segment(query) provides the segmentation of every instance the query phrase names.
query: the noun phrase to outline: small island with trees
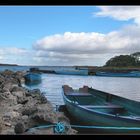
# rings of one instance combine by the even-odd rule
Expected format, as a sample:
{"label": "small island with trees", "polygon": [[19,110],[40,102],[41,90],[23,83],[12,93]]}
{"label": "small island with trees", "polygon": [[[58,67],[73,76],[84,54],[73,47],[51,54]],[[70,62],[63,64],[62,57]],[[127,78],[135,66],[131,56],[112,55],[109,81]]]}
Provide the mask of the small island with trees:
{"label": "small island with trees", "polygon": [[124,55],[116,56],[110,59],[106,62],[105,67],[140,67],[140,52],[138,52],[128,55]]}
{"label": "small island with trees", "polygon": [[104,66],[96,67],[98,66],[75,66],[76,70],[77,69],[87,68],[89,71],[89,75],[94,75],[97,71],[112,72],[127,72],[136,71],[140,71],[140,52],[136,52],[134,53],[133,53],[129,55],[123,55],[115,56],[111,58],[106,62]]}

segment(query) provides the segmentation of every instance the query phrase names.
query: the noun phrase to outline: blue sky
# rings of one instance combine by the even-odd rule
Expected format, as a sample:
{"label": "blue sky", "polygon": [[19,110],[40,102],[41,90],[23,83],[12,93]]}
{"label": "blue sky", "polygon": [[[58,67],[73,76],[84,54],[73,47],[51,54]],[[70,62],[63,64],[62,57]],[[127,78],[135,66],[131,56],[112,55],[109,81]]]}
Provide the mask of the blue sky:
{"label": "blue sky", "polygon": [[[96,55],[96,48],[91,49],[91,46],[88,44],[92,44],[92,42],[87,42],[88,37],[92,36],[94,41],[95,36],[90,33],[98,33],[100,39],[102,34],[105,36],[114,31],[118,33],[116,36],[121,32],[123,32],[119,30],[126,30],[125,27],[128,28],[127,26],[134,26],[138,27],[138,24],[133,21],[138,18],[133,16],[129,17],[127,13],[123,16],[128,17],[127,21],[125,18],[119,19],[117,13],[115,18],[112,14],[113,9],[117,7],[108,10],[110,13],[105,13],[107,10],[101,9],[100,7],[92,6],[0,6],[0,63],[16,63],[22,65],[76,65],[102,65],[105,60],[118,53],[113,53],[109,51],[104,54],[104,47],[99,54],[98,50]],[[84,33],[84,38],[85,40],[81,46],[77,43],[73,44],[73,40],[79,42],[79,33]],[[87,55],[89,54],[89,48],[94,52],[91,58]],[[65,37],[67,31],[69,34],[70,42]],[[95,15],[100,12],[106,15]],[[52,41],[55,38],[54,43],[49,44],[50,40]],[[84,48],[86,53],[83,51],[77,49]],[[10,52],[14,47],[15,53]],[[86,51],[85,42],[87,43],[86,47],[90,46],[89,47]],[[61,36],[60,37],[54,37],[56,34]],[[95,61],[100,59],[100,62]],[[65,42],[62,42],[64,38]],[[71,53],[75,51],[75,54]],[[94,61],[90,60],[94,58]],[[67,45],[66,42],[70,43]],[[75,48],[73,49],[74,44]],[[81,58],[79,57],[81,54]],[[73,34],[76,33],[76,35]]]}

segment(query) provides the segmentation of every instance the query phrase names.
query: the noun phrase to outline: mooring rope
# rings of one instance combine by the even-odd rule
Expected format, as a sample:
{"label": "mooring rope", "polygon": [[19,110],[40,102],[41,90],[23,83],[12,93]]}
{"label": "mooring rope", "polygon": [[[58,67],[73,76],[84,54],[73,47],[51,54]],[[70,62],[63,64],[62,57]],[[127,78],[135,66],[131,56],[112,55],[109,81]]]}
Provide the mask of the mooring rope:
{"label": "mooring rope", "polygon": [[49,125],[45,125],[34,127],[29,129],[28,131],[30,131],[30,132],[34,130],[32,129],[36,129],[47,128],[53,127],[54,133],[59,134],[61,134],[65,132],[67,126],[68,127],[77,128],[81,128],[96,129],[114,129],[121,130],[119,129],[130,130],[140,130],[140,127],[121,127],[109,126],[111,127],[107,126],[95,126],[81,125],[67,125],[61,122],[57,122],[59,123]]}

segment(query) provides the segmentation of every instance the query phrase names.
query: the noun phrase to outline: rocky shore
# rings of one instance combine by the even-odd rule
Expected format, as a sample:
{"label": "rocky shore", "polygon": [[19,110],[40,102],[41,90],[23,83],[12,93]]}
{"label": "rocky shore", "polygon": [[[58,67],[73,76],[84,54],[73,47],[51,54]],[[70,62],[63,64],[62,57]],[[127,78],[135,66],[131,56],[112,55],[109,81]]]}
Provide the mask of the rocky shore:
{"label": "rocky shore", "polygon": [[[29,129],[31,128],[42,125],[48,125],[55,124],[59,122],[61,122],[64,124],[70,124],[69,119],[61,112],[55,111],[51,103],[47,99],[44,95],[39,89],[30,90],[22,86],[25,80],[24,79],[24,74],[27,72],[21,71],[14,72],[9,70],[4,70],[6,71],[0,72],[0,134],[17,135],[15,134],[28,135],[41,134],[45,135],[52,134],[52,135],[57,134],[54,130],[54,127],[45,128],[41,129]],[[61,134],[75,134],[78,132],[74,130],[69,126],[69,127],[65,128],[65,131]],[[28,131],[28,130],[32,130],[33,131]]]}

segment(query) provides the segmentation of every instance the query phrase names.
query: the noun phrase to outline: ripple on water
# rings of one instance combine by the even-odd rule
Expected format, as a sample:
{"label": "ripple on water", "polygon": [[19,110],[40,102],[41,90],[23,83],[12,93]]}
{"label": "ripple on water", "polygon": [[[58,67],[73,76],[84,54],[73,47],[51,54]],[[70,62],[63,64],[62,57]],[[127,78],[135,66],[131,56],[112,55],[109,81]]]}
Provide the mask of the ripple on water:
{"label": "ripple on water", "polygon": [[124,97],[130,99],[137,100],[135,101],[140,101],[140,78],[135,78],[111,77],[107,77],[89,76],[83,76],[65,75],[47,74],[42,74],[42,83],[36,86],[30,88],[34,89],[35,88],[40,88],[40,90],[46,93],[46,97],[55,105],[59,105],[64,104],[62,96],[62,85],[66,84],[76,89],[81,87],[84,85],[107,92]]}

